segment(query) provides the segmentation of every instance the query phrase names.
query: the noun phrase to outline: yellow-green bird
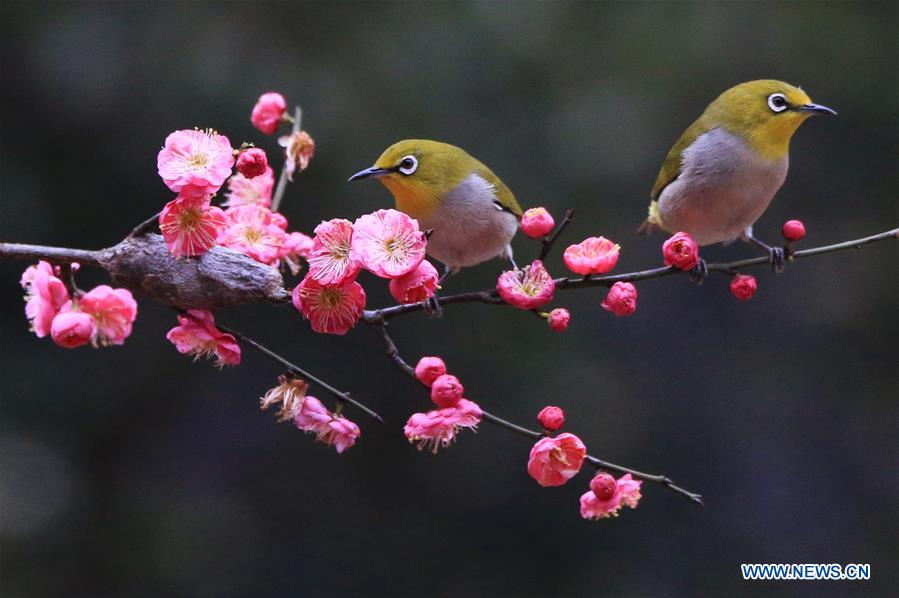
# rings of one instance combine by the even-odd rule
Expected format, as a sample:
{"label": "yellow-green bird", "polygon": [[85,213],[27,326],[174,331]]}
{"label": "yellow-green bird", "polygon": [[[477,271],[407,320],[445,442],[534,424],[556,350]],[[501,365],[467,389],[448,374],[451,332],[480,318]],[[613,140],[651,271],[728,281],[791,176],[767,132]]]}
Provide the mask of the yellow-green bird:
{"label": "yellow-green bird", "polygon": [[773,265],[779,268],[783,261],[782,249],[769,247],[753,236],[752,226],[761,216],[784,181],[788,170],[790,139],[800,125],[811,115],[837,113],[832,109],[813,103],[808,95],[798,87],[777,80],[756,80],[737,85],[722,93],[682,135],[668,153],[652,190],[648,218],[637,231],[643,235],[660,228],[669,232],[686,231],[701,245],[732,241],[740,237],[767,250]]}
{"label": "yellow-green bird", "polygon": [[444,264],[446,273],[454,273],[463,267],[473,266],[497,256],[512,260],[511,241],[517,231],[522,211],[512,192],[492,170],[459,147],[433,140],[411,139],[397,142],[386,149],[372,166],[351,176],[348,181],[377,177],[393,194],[397,209],[418,220],[423,230],[432,229],[426,253]]}

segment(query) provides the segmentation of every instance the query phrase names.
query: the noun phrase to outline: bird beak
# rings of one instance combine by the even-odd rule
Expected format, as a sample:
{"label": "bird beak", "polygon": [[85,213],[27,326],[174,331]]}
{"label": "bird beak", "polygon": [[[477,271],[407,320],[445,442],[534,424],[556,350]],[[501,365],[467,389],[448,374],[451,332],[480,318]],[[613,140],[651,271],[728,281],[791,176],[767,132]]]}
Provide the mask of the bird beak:
{"label": "bird beak", "polygon": [[392,172],[391,170],[374,166],[358,172],[349,177],[348,182],[360,180],[372,177],[378,177],[383,176]]}
{"label": "bird beak", "polygon": [[797,110],[801,112],[806,112],[812,114],[822,114],[837,115],[837,112],[834,110],[825,106],[816,104],[806,104],[797,107]]}

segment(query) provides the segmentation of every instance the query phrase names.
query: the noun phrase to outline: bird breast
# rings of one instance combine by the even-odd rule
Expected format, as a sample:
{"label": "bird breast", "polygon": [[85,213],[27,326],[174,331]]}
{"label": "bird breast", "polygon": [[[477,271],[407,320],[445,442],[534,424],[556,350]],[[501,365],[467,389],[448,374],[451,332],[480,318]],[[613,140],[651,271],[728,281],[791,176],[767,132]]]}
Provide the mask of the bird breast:
{"label": "bird breast", "polygon": [[518,220],[516,216],[499,208],[495,202],[496,195],[494,186],[476,173],[470,173],[463,181],[444,196],[436,209],[419,221],[423,229],[434,229],[428,243],[428,254],[453,269],[475,265],[499,255],[505,250],[518,228]]}
{"label": "bird breast", "polygon": [[718,127],[701,135],[683,152],[681,174],[661,192],[659,199],[659,215],[667,230],[689,232],[700,245],[733,241],[760,217],[785,179],[788,167],[788,156],[769,160],[755,153],[740,137]]}

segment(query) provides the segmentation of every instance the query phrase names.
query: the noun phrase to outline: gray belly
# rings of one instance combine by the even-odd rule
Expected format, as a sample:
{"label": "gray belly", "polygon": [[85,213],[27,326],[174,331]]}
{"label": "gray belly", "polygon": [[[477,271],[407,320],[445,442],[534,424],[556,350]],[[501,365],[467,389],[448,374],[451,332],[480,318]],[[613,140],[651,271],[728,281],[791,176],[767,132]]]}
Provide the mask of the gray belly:
{"label": "gray belly", "polygon": [[715,129],[702,135],[684,152],[682,174],[664,189],[659,198],[659,213],[666,229],[689,232],[700,245],[733,241],[760,217],[785,179],[788,167],[788,157],[772,160],[762,158],[749,149],[741,139],[721,129]]}
{"label": "gray belly", "polygon": [[427,253],[453,270],[474,265],[504,254],[518,227],[518,218],[512,214],[499,210],[493,202],[495,195],[492,186],[476,174],[472,174],[446,196],[440,206],[429,216],[420,220],[421,228],[434,230],[428,242]]}

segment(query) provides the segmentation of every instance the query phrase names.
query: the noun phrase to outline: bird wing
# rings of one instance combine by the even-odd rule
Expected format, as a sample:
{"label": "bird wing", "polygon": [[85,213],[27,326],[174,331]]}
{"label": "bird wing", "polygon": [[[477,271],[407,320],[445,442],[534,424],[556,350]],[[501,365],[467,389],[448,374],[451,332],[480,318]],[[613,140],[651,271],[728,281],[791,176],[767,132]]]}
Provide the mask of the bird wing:
{"label": "bird wing", "polygon": [[704,114],[687,128],[668,153],[661,168],[651,193],[651,199],[657,202],[663,190],[681,175],[682,165],[683,152],[695,142],[698,137],[709,130],[709,126]]}
{"label": "bird wing", "polygon": [[489,183],[494,187],[496,197],[495,201],[500,208],[513,214],[519,218],[522,214],[522,210],[511,190],[496,176],[490,168],[483,164],[477,161],[473,171]]}

